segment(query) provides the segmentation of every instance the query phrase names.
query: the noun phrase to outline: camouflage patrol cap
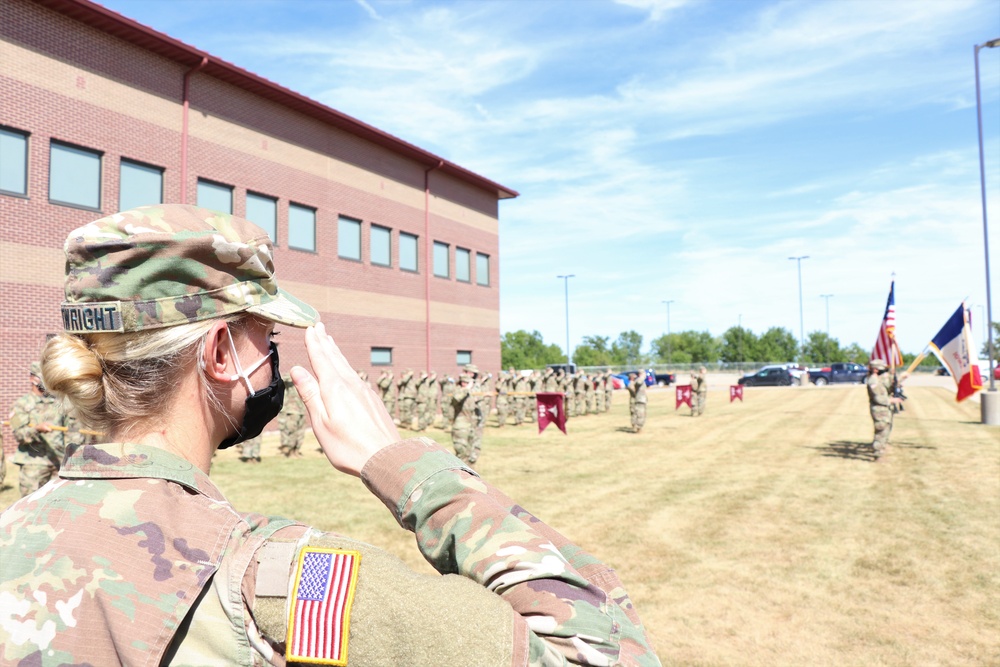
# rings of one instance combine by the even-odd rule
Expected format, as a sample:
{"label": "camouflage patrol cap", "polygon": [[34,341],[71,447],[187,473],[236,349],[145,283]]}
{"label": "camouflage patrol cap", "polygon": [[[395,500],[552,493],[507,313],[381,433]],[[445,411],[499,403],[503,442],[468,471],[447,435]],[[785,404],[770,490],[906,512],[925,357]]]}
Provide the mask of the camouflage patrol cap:
{"label": "camouflage patrol cap", "polygon": [[474,373],[478,375],[479,371],[478,367],[474,364],[469,363],[463,366],[463,371],[467,373]]}
{"label": "camouflage patrol cap", "polygon": [[874,359],[869,362],[869,366],[874,369],[880,371],[884,371],[888,369],[887,364],[883,360],[879,359]]}
{"label": "camouflage patrol cap", "polygon": [[168,204],[136,208],[108,216],[71,231],[65,243],[66,265],[65,300],[62,309],[64,329],[73,333],[140,331],[178,325],[247,312],[287,326],[308,327],[319,319],[314,308],[278,288],[274,275],[272,244],[266,232],[245,219],[193,206]]}

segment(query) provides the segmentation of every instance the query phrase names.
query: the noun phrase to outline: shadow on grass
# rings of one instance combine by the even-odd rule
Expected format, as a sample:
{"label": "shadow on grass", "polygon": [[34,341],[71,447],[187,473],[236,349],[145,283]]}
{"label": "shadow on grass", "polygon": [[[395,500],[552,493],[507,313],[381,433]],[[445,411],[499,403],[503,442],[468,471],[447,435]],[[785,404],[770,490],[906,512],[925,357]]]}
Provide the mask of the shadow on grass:
{"label": "shadow on grass", "polygon": [[615,432],[620,432],[632,434],[634,433],[633,429],[630,427],[617,427]]}
{"label": "shadow on grass", "polygon": [[875,460],[871,442],[853,441],[841,440],[839,441],[830,442],[818,447],[809,447],[820,452],[822,456],[828,457],[871,462]]}

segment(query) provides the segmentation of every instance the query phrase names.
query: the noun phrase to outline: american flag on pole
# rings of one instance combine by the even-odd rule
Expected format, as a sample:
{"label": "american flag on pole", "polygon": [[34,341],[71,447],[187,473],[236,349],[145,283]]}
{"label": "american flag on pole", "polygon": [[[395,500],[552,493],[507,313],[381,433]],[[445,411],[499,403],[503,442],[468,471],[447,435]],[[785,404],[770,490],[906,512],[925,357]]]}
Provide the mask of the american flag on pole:
{"label": "american flag on pole", "polygon": [[289,617],[286,659],[292,661],[342,666],[347,664],[347,655],[350,613],[355,591],[361,556],[359,552],[334,549],[306,547],[300,553],[294,598]]}
{"label": "american flag on pole", "polygon": [[891,366],[902,366],[902,358],[895,337],[895,319],[894,280],[891,285],[885,311],[877,339],[870,359],[879,359]]}

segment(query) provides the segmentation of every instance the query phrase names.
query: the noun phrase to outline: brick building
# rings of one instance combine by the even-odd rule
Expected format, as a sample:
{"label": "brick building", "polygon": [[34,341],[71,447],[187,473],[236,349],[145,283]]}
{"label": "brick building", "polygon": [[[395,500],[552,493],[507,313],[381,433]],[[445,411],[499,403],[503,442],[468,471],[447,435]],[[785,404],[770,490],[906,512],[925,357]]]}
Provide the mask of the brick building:
{"label": "brick building", "polygon": [[[500,365],[498,202],[518,193],[343,114],[85,0],[0,0],[0,371],[0,412],[28,389],[27,370],[49,332],[58,331],[63,271],[62,243],[68,231],[108,213],[146,203],[185,202],[226,210],[253,220],[273,234],[279,283],[320,310],[325,323],[354,367],[377,374],[381,366],[423,368],[454,374],[466,358],[489,370]],[[282,367],[306,361],[300,335],[282,339]],[[7,450],[14,444],[5,428]]]}

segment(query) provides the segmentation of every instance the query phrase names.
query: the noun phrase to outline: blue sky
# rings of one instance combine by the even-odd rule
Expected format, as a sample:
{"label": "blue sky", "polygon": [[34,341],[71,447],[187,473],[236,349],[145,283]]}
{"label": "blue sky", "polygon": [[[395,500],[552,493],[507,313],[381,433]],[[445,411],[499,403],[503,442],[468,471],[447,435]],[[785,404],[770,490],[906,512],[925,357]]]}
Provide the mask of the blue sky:
{"label": "blue sky", "polygon": [[[632,328],[648,341],[666,331],[669,299],[671,332],[693,329],[718,335],[738,322],[757,332],[780,325],[799,335],[799,295],[795,256],[809,255],[802,263],[804,331],[826,330],[826,299],[831,336],[870,348],[877,333],[893,271],[897,282],[897,334],[904,351],[920,351],[964,298],[973,310],[975,341],[981,343],[986,294],[972,46],[1000,36],[1000,6],[993,0],[858,0],[779,2],[684,0],[508,0],[504,1],[312,0],[106,0],[105,6],[427,149],[522,193],[500,205],[501,330],[538,329],[549,343],[565,346],[564,283],[555,276],[568,273],[571,345],[585,335],[611,336]],[[988,207],[994,218],[991,236],[994,320],[1000,315],[1000,48],[981,51]]]}

